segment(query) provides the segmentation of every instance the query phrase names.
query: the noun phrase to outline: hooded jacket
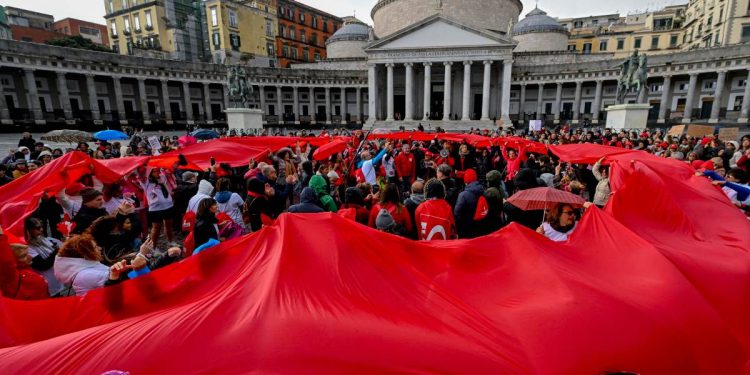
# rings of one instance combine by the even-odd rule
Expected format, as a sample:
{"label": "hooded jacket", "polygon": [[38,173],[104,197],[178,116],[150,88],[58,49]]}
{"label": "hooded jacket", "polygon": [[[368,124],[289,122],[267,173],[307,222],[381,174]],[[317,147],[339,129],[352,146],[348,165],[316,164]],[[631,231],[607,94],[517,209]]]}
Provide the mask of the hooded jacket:
{"label": "hooded jacket", "polygon": [[290,213],[319,213],[326,212],[316,204],[317,198],[314,190],[310,187],[307,187],[302,190],[300,197],[300,203],[295,205],[291,206],[288,211]]}
{"label": "hooded jacket", "polygon": [[245,202],[239,194],[229,191],[224,191],[216,193],[215,197],[214,197],[218,205],[218,211],[225,213],[231,217],[234,222],[244,228],[244,223],[242,219],[242,209]]}
{"label": "hooded jacket", "polygon": [[477,180],[468,184],[463,192],[460,193],[454,210],[454,214],[457,226],[457,231],[460,238],[472,238],[482,234],[483,232],[482,228],[474,222],[474,215],[476,211],[479,197],[484,195],[484,191],[483,187]]}
{"label": "hooded jacket", "polygon": [[192,212],[197,213],[198,207],[201,201],[206,198],[211,198],[211,194],[213,193],[214,189],[210,182],[206,180],[201,180],[198,186],[198,190],[197,194],[190,199],[188,203],[187,210]]}
{"label": "hooded jacket", "polygon": [[71,285],[77,297],[84,295],[90,290],[103,287],[109,278],[109,268],[97,261],[75,258],[57,256],[54,264],[55,276],[65,285]]}
{"label": "hooded jacket", "polygon": [[322,176],[316,175],[311,178],[310,182],[309,187],[313,189],[319,200],[323,208],[327,212],[337,212],[337,207],[332,197],[328,194],[327,189],[327,184],[325,180]]}

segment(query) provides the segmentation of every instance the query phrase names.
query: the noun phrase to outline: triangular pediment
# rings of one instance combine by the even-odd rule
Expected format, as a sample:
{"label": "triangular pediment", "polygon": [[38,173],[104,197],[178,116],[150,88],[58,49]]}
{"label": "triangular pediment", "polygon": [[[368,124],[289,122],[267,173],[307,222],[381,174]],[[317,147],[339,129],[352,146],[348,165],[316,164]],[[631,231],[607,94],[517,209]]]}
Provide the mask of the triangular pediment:
{"label": "triangular pediment", "polygon": [[444,48],[479,47],[514,47],[516,43],[498,34],[487,31],[475,29],[439,15],[435,15],[391,35],[386,38],[373,42],[368,46],[366,50],[390,50]]}

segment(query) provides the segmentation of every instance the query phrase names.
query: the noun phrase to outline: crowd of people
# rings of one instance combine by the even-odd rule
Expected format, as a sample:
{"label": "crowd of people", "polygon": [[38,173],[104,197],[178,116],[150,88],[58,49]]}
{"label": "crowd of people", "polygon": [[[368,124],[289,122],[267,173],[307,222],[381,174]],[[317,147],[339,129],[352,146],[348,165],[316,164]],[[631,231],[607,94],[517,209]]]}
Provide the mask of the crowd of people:
{"label": "crowd of people", "polygon": [[[284,212],[299,214],[330,212],[374,229],[415,240],[441,240],[473,238],[488,234],[514,222],[529,228],[554,241],[566,241],[575,230],[578,218],[590,205],[604,206],[610,197],[609,168],[603,159],[591,165],[563,162],[551,153],[530,152],[522,144],[481,146],[435,138],[428,141],[371,139],[361,131],[351,134],[346,149],[322,160],[313,160],[314,146],[301,140],[238,169],[214,159],[209,169],[201,171],[182,170],[177,163],[173,169],[140,166],[117,182],[104,185],[92,174],[86,175],[53,196],[44,194],[37,210],[25,220],[23,239],[7,233],[0,235],[0,289],[4,296],[20,299],[35,299],[84,294],[91,290],[139,276],[178,261],[225,241],[256,231],[272,223]],[[567,126],[526,134],[526,140],[552,145],[591,143],[638,150],[689,164],[698,174],[712,180],[740,210],[749,213],[750,135],[727,143],[714,136],[696,137],[667,135],[662,131],[621,131],[572,129]],[[32,172],[64,154],[24,134],[17,149],[0,163],[0,186]],[[583,198],[585,205],[557,204],[545,211],[524,211],[506,201],[513,193],[539,187],[560,189]],[[149,155],[152,150],[145,140],[136,134],[129,142],[99,142],[93,150],[84,141],[75,149],[98,159]],[[182,148],[177,138],[161,137],[161,153]],[[494,136],[508,134],[476,130],[472,134]],[[335,131],[321,136],[344,135]],[[289,134],[298,137],[314,134]]]}

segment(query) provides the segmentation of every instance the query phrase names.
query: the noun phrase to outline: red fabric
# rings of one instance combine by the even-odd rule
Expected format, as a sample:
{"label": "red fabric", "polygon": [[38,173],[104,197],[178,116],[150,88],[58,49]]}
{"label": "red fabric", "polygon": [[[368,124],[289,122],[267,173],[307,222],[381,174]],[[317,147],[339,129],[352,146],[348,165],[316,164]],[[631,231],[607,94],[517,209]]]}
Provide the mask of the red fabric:
{"label": "red fabric", "polygon": [[[86,296],[27,302],[0,298],[0,366],[4,374],[91,373],[119,370],[135,373],[482,373],[596,374],[619,370],[643,374],[746,374],[750,363],[750,235],[750,223],[723,194],[686,164],[641,153],[610,155],[612,195],[604,211],[592,207],[586,211],[568,242],[554,243],[535,232],[514,224],[486,237],[471,240],[416,242],[366,228],[333,214],[283,215],[275,224],[243,238],[228,241],[207,252],[121,284],[91,291]],[[569,147],[565,152],[587,156],[585,150]]]}
{"label": "red fabric", "polygon": [[420,204],[415,211],[415,224],[417,228],[419,240],[445,240],[452,239],[455,234],[455,221],[452,208],[447,201],[440,199],[431,199]]}
{"label": "red fabric", "polygon": [[546,187],[540,187],[519,191],[508,199],[507,202],[523,210],[539,210],[548,209],[558,203],[563,203],[570,204],[574,206],[581,207],[586,201],[579,196],[557,189]]}
{"label": "red fabric", "polygon": [[394,162],[397,173],[399,177],[413,178],[415,174],[416,168],[416,163],[415,159],[414,154],[410,152],[408,153],[401,152],[395,157]]}
{"label": "red fabric", "polygon": [[403,228],[407,233],[411,233],[413,229],[413,223],[407,208],[402,205],[398,206],[394,204],[388,203],[383,206],[378,202],[371,207],[368,225],[374,229],[376,226],[376,219],[381,209],[387,209],[397,224]]}
{"label": "red fabric", "polygon": [[348,140],[342,139],[337,139],[320,147],[313,152],[313,159],[318,161],[325,160],[334,155],[347,149]]}
{"label": "red fabric", "polygon": [[16,241],[9,242],[8,236],[0,235],[0,295],[10,298],[21,300],[36,300],[48,298],[49,294],[48,286],[46,280],[39,274],[27,267],[18,267],[16,257],[10,247],[10,243],[20,243]]}

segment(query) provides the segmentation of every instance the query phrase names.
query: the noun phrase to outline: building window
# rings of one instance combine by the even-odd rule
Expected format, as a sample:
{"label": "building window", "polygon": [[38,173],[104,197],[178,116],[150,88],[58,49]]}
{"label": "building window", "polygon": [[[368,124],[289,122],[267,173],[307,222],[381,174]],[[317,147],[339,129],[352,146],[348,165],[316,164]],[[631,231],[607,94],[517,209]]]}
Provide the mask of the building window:
{"label": "building window", "polygon": [[298,49],[296,47],[292,47],[291,50],[291,55],[292,59],[297,60],[298,58]]}
{"label": "building window", "polygon": [[124,20],[124,32],[125,34],[129,34],[131,32],[130,21],[129,17],[124,17],[123,22]]}
{"label": "building window", "polygon": [[592,49],[592,44],[590,43],[584,43],[583,46],[583,54],[590,54]]}
{"label": "building window", "polygon": [[139,14],[137,13],[133,15],[134,27],[136,32],[140,32],[141,30]]}
{"label": "building window", "polygon": [[650,86],[650,92],[654,93],[663,91],[663,84],[654,84]]}
{"label": "building window", "polygon": [[601,43],[600,44],[599,49],[601,51],[606,51],[607,49],[607,40],[603,40],[599,42]]}
{"label": "building window", "polygon": [[241,46],[240,37],[239,35],[235,34],[230,34],[230,43],[232,50],[237,51],[239,51]]}
{"label": "building window", "polygon": [[714,44],[718,46],[720,43],[720,34],[716,34],[714,38]]}
{"label": "building window", "polygon": [[570,44],[567,49],[569,50],[567,51],[576,51],[576,45],[574,44]]}
{"label": "building window", "polygon": [[744,98],[745,97],[740,95],[735,97],[734,106],[733,110],[736,111],[740,111],[741,109]]}
{"label": "building window", "polygon": [[574,27],[575,29],[582,28],[583,26],[583,21],[578,20],[580,21],[575,21],[574,23]]}
{"label": "building window", "polygon": [[318,22],[317,17],[313,16],[312,21],[312,27],[317,29],[318,25]]}
{"label": "building window", "polygon": [[218,26],[218,11],[217,7],[212,7],[210,11],[211,17],[211,22],[212,26]]}
{"label": "building window", "polygon": [[229,10],[229,26],[233,28],[237,28],[238,26],[237,14],[235,11],[231,10]]}
{"label": "building window", "polygon": [[294,29],[290,29],[290,38],[294,40],[296,40],[296,30]]}
{"label": "building window", "polygon": [[642,38],[639,37],[634,39],[634,49],[638,49],[641,48],[641,44]]}
{"label": "building window", "polygon": [[270,42],[268,42],[267,45],[267,52],[268,56],[275,56],[275,48],[274,43]]}
{"label": "building window", "polygon": [[317,61],[321,60],[321,56],[320,52],[316,51],[314,55],[315,59],[315,61]]}
{"label": "building window", "polygon": [[659,41],[660,37],[658,36],[653,36],[651,42],[651,49],[658,49],[659,47]]}
{"label": "building window", "polygon": [[706,81],[708,82],[704,82],[703,87],[704,90],[710,90],[715,89],[716,85],[716,81]]}
{"label": "building window", "polygon": [[622,50],[624,49],[624,45],[625,41],[624,39],[618,39],[617,44],[617,50]]}
{"label": "building window", "polygon": [[322,30],[325,32],[329,31],[328,30],[328,24],[326,20],[324,19],[322,23]]}
{"label": "building window", "polygon": [[282,56],[284,57],[288,57],[289,55],[289,46],[285,45],[282,48]]}
{"label": "building window", "polygon": [[317,34],[312,34],[310,39],[310,43],[313,45],[318,45],[317,38]]}
{"label": "building window", "polygon": [[110,13],[114,13],[115,9],[114,11],[114,4],[113,0],[109,0],[109,11]]}
{"label": "building window", "polygon": [[271,37],[273,37],[273,25],[272,20],[268,19],[266,19],[266,36]]}
{"label": "building window", "polygon": [[738,82],[738,86],[739,88],[743,88],[746,87],[747,83],[747,80],[745,79],[740,79]]}
{"label": "building window", "polygon": [[676,47],[678,42],[678,35],[671,35],[670,38],[670,47]]}
{"label": "building window", "polygon": [[146,26],[147,30],[151,30],[153,27],[151,12],[152,11],[149,10],[145,11]]}
{"label": "building window", "polygon": [[221,47],[220,35],[218,32],[214,32],[212,35],[213,43],[215,49],[220,49]]}
{"label": "building window", "polygon": [[304,43],[306,43],[306,35],[304,30],[300,30],[300,41]]}
{"label": "building window", "polygon": [[309,51],[307,50],[303,50],[303,60],[307,62],[308,60],[309,62]]}
{"label": "building window", "polygon": [[111,32],[113,37],[117,37],[118,33],[117,32],[117,27],[115,21],[112,21],[111,26]]}
{"label": "building window", "polygon": [[299,18],[300,22],[304,23],[305,21],[305,14],[304,12],[300,12],[299,14]]}

